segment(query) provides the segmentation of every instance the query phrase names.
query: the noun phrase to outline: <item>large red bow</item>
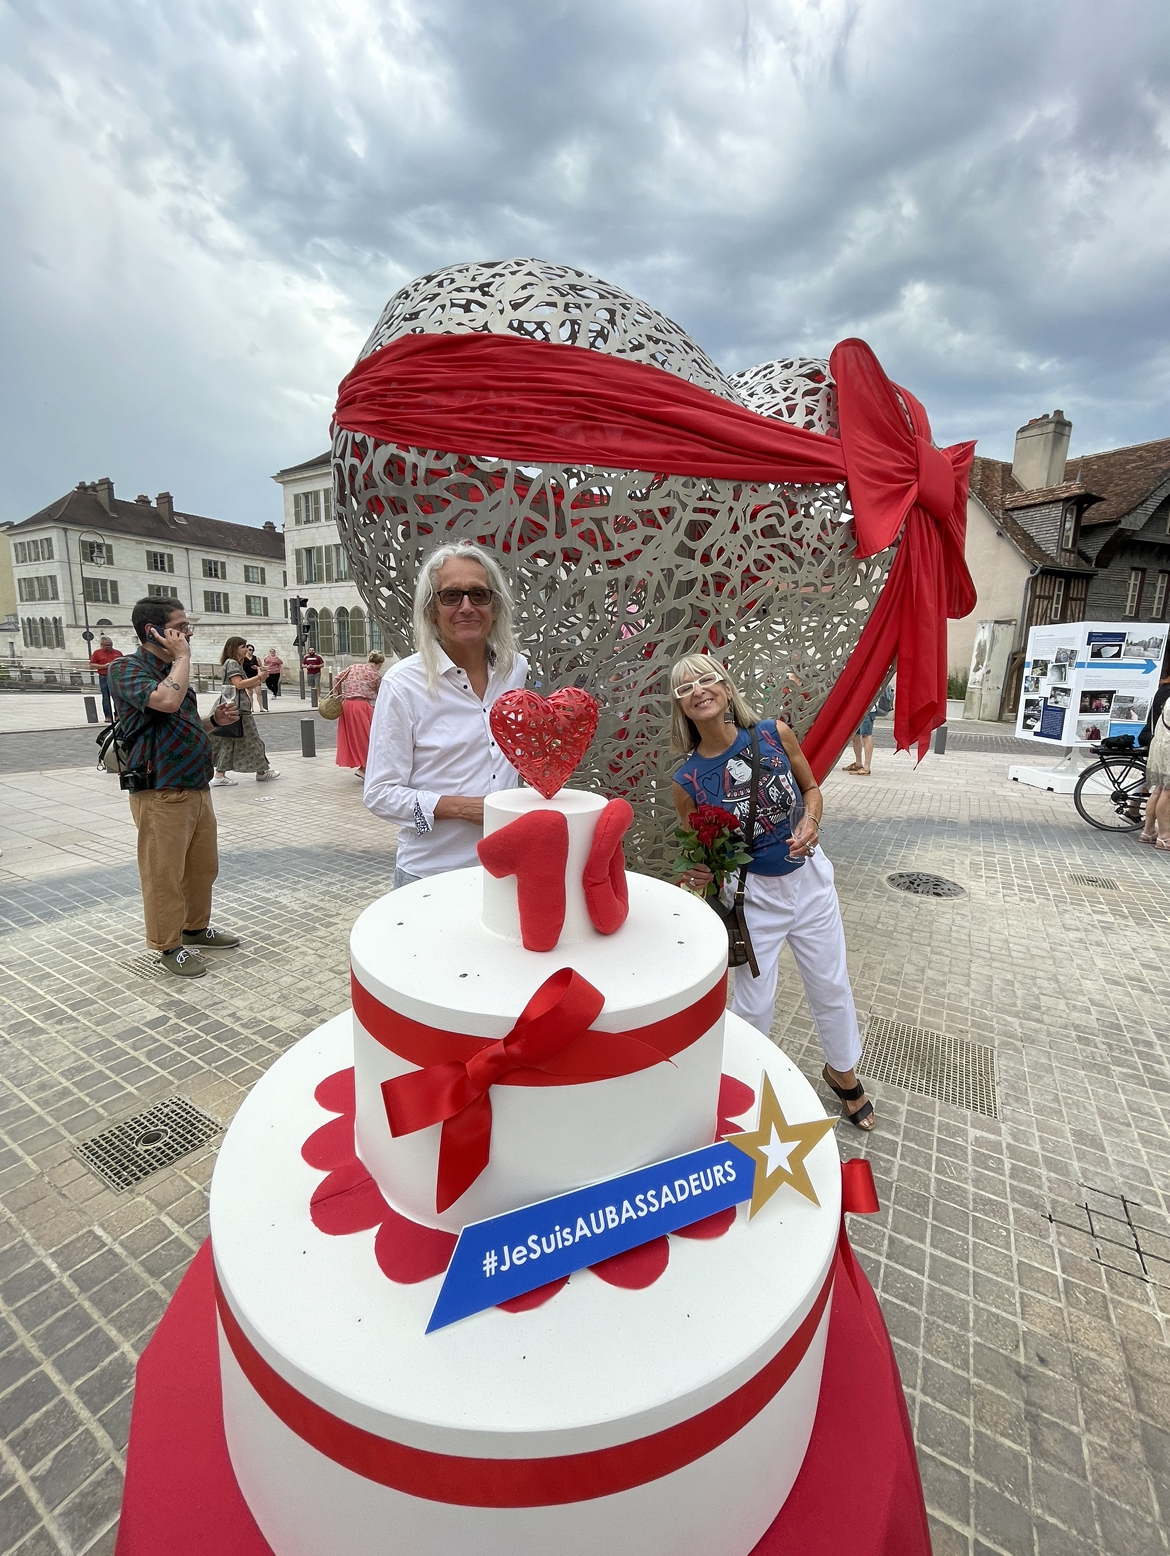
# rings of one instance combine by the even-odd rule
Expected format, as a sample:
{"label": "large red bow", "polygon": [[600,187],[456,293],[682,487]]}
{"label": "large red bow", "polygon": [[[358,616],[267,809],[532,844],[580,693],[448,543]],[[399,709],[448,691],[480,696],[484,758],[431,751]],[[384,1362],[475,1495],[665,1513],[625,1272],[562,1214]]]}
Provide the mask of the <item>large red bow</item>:
{"label": "large red bow", "polygon": [[838,391],[840,438],[823,435],[757,413],[654,366],[577,347],[531,341],[515,335],[476,332],[464,335],[408,334],[357,363],[340,386],[333,425],[391,443],[528,461],[672,472],[747,482],[848,483],[859,558],[872,556],[901,537],[892,568],[854,651],[804,741],[805,753],[819,781],[872,704],[895,657],[899,672],[894,724],[898,748],[916,744],[923,754],[931,731],[946,719],[946,621],[974,610],[975,592],[964,558],[967,485],[974,443],[935,449],[924,409],[912,394],[889,380],[866,342],[852,338],[837,345],[829,361]]}
{"label": "large red bow", "polygon": [[[576,971],[565,967],[547,979],[530,999],[508,1035],[479,1049],[467,1059],[440,1062],[386,1081],[381,1087],[391,1132],[396,1138],[442,1121],[435,1208],[441,1213],[461,1197],[489,1163],[492,1120],[490,1086],[518,1070],[541,1070],[575,1044],[571,1058],[581,1083],[641,1069],[663,1061],[662,1051],[625,1033],[595,1033],[588,1030],[603,1008],[604,996]],[[560,1078],[565,1079],[563,1063],[557,1067]]]}

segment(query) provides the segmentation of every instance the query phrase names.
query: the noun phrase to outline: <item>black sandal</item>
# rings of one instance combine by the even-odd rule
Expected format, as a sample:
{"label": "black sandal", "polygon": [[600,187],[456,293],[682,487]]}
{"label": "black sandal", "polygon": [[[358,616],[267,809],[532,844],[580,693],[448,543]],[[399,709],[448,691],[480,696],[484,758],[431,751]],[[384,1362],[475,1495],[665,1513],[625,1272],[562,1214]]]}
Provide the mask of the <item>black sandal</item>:
{"label": "black sandal", "polygon": [[[842,1113],[849,1121],[864,1132],[869,1132],[874,1126],[873,1122],[867,1124],[865,1120],[870,1119],[876,1121],[872,1104],[868,1099],[864,1105],[853,1113],[846,1107]],[[844,1102],[855,1101],[865,1095],[865,1088],[860,1082],[852,1089],[846,1090],[837,1085],[829,1076],[827,1063],[822,1072],[822,1077],[831,1090]]]}

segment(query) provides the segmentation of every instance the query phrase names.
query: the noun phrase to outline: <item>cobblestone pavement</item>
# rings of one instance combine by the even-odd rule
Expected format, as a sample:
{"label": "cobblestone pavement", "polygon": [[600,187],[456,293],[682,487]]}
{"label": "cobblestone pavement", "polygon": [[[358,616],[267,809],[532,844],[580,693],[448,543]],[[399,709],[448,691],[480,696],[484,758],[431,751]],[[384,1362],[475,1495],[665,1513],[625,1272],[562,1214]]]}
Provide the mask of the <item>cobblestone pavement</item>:
{"label": "cobblestone pavement", "polygon": [[[1005,753],[953,748],[917,767],[879,746],[871,779],[828,779],[824,841],[837,870],[859,1012],[995,1050],[998,1118],[875,1081],[870,1085],[881,1123],[869,1138],[840,1125],[842,1151],[872,1159],[884,1208],[850,1228],[894,1334],[939,1555],[1164,1552],[1170,1511],[1170,1361],[1164,1333],[1170,1302],[1167,955],[1170,862],[1132,839],[1090,831],[1062,798],[1008,783]],[[116,782],[81,766],[0,775],[0,1553],[112,1553],[135,1362],[205,1231],[214,1143],[121,1195],[105,1188],[74,1154],[70,1143],[178,1091],[227,1123],[250,1085],[279,1053],[346,1003],[346,937],[355,914],[390,883],[394,833],[365,814],[351,774],[289,754],[276,784],[215,791],[223,857],[215,918],[245,934],[243,950],[219,954],[207,979],[177,986],[144,957],[132,827]],[[775,1035],[814,1079],[822,1063],[791,963],[785,960]],[[885,885],[891,871],[934,870],[965,888],[957,899],[910,898]],[[839,1517],[865,1518],[848,1499],[847,1465]],[[1115,882],[1114,888],[1074,884],[1072,874]]]}

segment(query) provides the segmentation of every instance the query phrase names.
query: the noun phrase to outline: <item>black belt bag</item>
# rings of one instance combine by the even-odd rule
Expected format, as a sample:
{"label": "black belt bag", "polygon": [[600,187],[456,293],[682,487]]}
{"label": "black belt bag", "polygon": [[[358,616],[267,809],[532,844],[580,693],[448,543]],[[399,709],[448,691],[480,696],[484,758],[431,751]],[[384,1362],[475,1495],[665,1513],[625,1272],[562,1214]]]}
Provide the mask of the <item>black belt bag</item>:
{"label": "black belt bag", "polygon": [[[748,966],[753,977],[758,977],[758,969],[744,913],[744,902],[747,868],[746,864],[740,869],[734,900],[729,906],[717,895],[706,900],[723,921],[728,937],[728,962],[731,967]],[[750,730],[751,750],[751,784],[745,844],[745,850],[750,853],[755,831],[761,758],[757,729],[754,725]]]}

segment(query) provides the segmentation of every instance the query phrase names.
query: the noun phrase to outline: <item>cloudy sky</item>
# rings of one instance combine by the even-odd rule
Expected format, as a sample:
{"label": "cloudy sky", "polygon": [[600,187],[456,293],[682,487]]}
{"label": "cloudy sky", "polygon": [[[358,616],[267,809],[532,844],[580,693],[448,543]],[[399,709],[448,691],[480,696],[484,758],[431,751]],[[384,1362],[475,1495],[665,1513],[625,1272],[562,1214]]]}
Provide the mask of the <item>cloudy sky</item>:
{"label": "cloudy sky", "polygon": [[679,321],[728,370],[796,352],[823,356],[844,335],[867,337],[892,375],[925,399],[939,443],[976,436],[984,453],[1009,457],[1016,425],[1059,405],[1074,420],[1073,455],[1170,434],[1170,7],[1162,0],[492,0],[0,0],[0,422],[6,473],[0,518],[21,519],[77,482],[110,474],[121,496],[170,488],[179,507],[249,523],[280,517],[271,472],[324,450],[334,391],[389,295],[413,276],[454,261],[528,254],[575,265],[623,285]]}

